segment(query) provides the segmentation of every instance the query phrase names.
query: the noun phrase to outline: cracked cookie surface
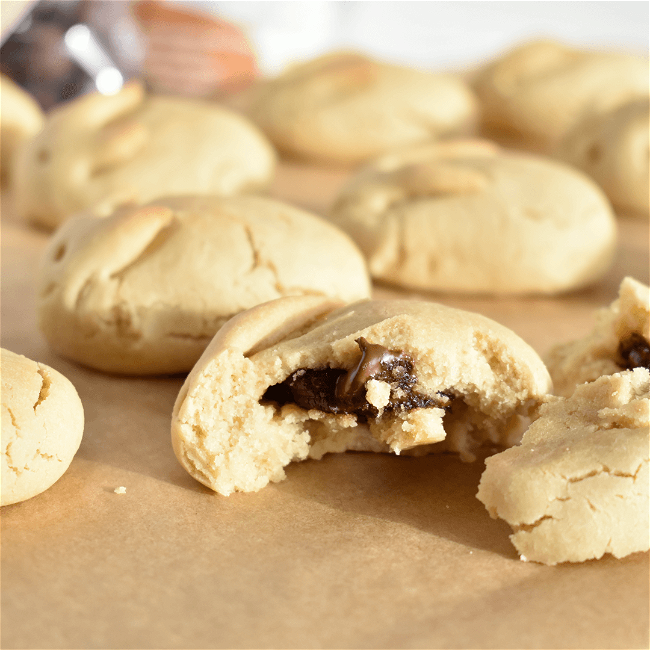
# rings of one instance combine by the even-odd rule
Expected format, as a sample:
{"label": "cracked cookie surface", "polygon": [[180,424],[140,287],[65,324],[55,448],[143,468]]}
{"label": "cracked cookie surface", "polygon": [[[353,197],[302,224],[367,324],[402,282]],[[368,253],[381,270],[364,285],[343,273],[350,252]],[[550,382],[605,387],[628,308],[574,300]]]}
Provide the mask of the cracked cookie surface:
{"label": "cracked cookie surface", "polygon": [[61,354],[89,366],[105,371],[134,374],[157,374],[189,371],[221,325],[234,315],[257,304],[286,295],[318,295],[349,302],[370,296],[370,283],[362,255],[348,236],[321,218],[275,200],[253,196],[228,198],[189,196],[163,199],[146,206],[125,207],[105,219],[77,217],[64,224],[51,240],[44,254],[39,283],[39,325],[51,346]]}
{"label": "cracked cookie surface", "polygon": [[2,416],[1,505],[8,505],[29,499],[52,486],[67,470],[80,444],[84,426],[83,408],[76,390],[66,377],[50,367],[4,349],[1,350]]}
{"label": "cracked cookie surface", "polygon": [[600,557],[608,552],[619,558],[634,552],[648,550],[649,532],[648,470],[649,444],[650,372],[643,367],[606,376],[578,386],[570,398],[550,397],[541,409],[540,416],[524,435],[521,444],[487,459],[477,495],[493,517],[505,519],[514,530],[511,540],[522,558],[550,565],[565,562],[577,562]]}
{"label": "cracked cookie surface", "polygon": [[625,52],[604,52],[573,48],[551,40],[537,40],[522,44],[505,53],[483,68],[477,76],[474,86],[480,100],[483,121],[486,127],[493,130],[496,138],[504,137],[515,146],[541,151],[552,152],[563,137],[586,112],[604,112],[637,97],[648,97],[648,64],[646,58]]}
{"label": "cracked cookie surface", "polygon": [[42,130],[25,148],[17,161],[14,188],[17,212],[25,218],[48,228],[55,228],[75,213],[91,208],[100,216],[106,216],[122,204],[133,202],[144,203],[160,197],[199,193],[227,196],[267,187],[275,170],[276,157],[274,149],[255,125],[241,115],[210,102],[179,97],[147,95],[141,85],[131,82],[115,95],[109,96],[93,93],[75,99],[50,113]]}
{"label": "cracked cookie surface", "polygon": [[315,297],[288,297],[266,303],[234,317],[218,332],[186,380],[176,400],[172,420],[172,441],[177,458],[193,477],[224,496],[234,491],[254,491],[285,477],[284,467],[292,461],[320,458],[328,452],[358,451],[426,453],[436,451],[458,452],[464,460],[473,460],[475,450],[483,444],[509,446],[517,441],[551,384],[546,368],[534,351],[510,330],[482,316],[429,302],[364,300],[345,306]]}
{"label": "cracked cookie surface", "polygon": [[540,156],[505,150],[482,140],[452,140],[404,149],[377,159],[355,174],[341,191],[329,217],[356,241],[368,259],[371,275],[379,280],[411,288],[475,294],[554,294],[589,284],[603,275],[612,263],[617,236],[617,224],[606,196],[591,179],[564,164]]}
{"label": "cracked cookie surface", "polygon": [[292,67],[277,78],[261,86],[253,102],[251,113],[253,119],[284,154],[314,162],[344,165],[356,164],[387,151],[416,142],[435,140],[443,136],[474,132],[477,117],[476,100],[469,86],[460,76],[433,73],[376,61],[355,52],[335,52]]}
{"label": "cracked cookie surface", "polygon": [[650,152],[650,100],[646,97],[631,101],[605,113],[589,114],[579,121],[561,142],[555,152],[555,156],[588,173],[603,189],[613,204],[627,215],[647,218],[650,210],[649,164]]}
{"label": "cracked cookie surface", "polygon": [[618,298],[607,307],[599,310],[595,316],[595,326],[591,333],[578,340],[558,345],[550,350],[546,359],[547,366],[554,382],[554,390],[557,394],[565,396],[571,395],[576,386],[584,382],[593,381],[602,375],[608,375],[637,367],[650,367],[648,362],[650,341],[650,287],[630,277],[626,277],[621,282]]}

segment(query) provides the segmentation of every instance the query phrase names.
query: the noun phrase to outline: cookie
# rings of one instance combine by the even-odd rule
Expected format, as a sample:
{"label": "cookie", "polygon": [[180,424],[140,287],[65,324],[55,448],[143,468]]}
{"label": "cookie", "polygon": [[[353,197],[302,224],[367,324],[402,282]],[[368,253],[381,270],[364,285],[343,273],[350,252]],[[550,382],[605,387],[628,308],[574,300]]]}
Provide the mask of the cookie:
{"label": "cookie", "polygon": [[0,75],[0,138],[1,142],[0,153],[0,180],[4,183],[8,181],[12,174],[12,169],[18,151],[22,144],[37,134],[43,126],[44,114],[37,102],[27,92],[5,75]]}
{"label": "cookie", "polygon": [[172,418],[172,442],[178,460],[194,478],[225,496],[234,491],[254,491],[285,477],[284,467],[292,461],[321,458],[325,453],[349,451],[452,451],[471,461],[477,448],[483,444],[508,445],[516,443],[551,384],[546,368],[536,353],[510,330],[482,316],[429,302],[366,300],[345,306],[315,297],[288,297],[266,303],[236,316],[218,332],[186,380],[176,400]]}
{"label": "cookie", "polygon": [[579,121],[561,142],[555,155],[587,173],[600,185],[616,208],[624,213],[647,217],[650,210],[649,168],[650,164],[650,102],[648,98],[640,98],[602,114],[591,115]]}
{"label": "cookie", "polygon": [[625,52],[579,50],[548,39],[523,43],[482,68],[475,79],[474,88],[479,98],[484,126],[495,137],[504,137],[509,143],[535,150],[552,152],[564,136],[586,112],[604,112],[637,97],[648,97],[648,60]]}
{"label": "cookie", "polygon": [[166,198],[144,206],[123,207],[104,219],[73,217],[56,232],[45,251],[39,278],[38,308],[40,329],[54,350],[78,362],[103,371],[131,374],[179,373],[190,370],[220,326],[238,312],[280,296],[309,294],[327,296],[349,302],[370,296],[370,283],[362,254],[348,237],[324,219],[275,200],[253,196],[229,197],[189,196]]}
{"label": "cookie", "polygon": [[621,283],[618,298],[608,307],[597,311],[595,326],[591,333],[578,340],[558,345],[551,349],[546,358],[546,363],[554,382],[554,391],[559,395],[570,396],[577,385],[595,380],[603,375],[611,375],[625,369],[640,367],[650,368],[650,287],[627,276]]}
{"label": "cookie", "polygon": [[353,52],[335,52],[298,65],[261,87],[250,108],[250,115],[284,155],[312,162],[340,165],[353,165],[394,148],[447,135],[473,132],[477,118],[477,106],[475,97],[468,84],[458,76],[433,73],[376,61]]}
{"label": "cookie", "polygon": [[608,200],[592,180],[567,165],[536,155],[500,149],[487,141],[452,141],[421,145],[383,156],[356,173],[341,191],[330,213],[331,219],[352,236],[367,257],[371,275],[378,280],[409,288],[477,294],[554,294],[586,285],[600,278],[610,266],[615,250],[617,225]]}
{"label": "cookie", "polygon": [[649,546],[649,512],[648,489],[650,382],[650,372],[643,367],[602,377],[593,382],[578,386],[570,398],[553,397],[541,407],[541,415],[524,434],[521,445],[488,458],[477,495],[493,517],[505,519],[515,531],[511,539],[522,559],[552,565],[563,562],[578,562],[601,557],[607,552],[619,558],[638,551],[647,551]]}
{"label": "cookie", "polygon": [[108,215],[119,205],[130,202],[145,202],[164,196],[191,194],[229,195],[264,187],[271,181],[275,164],[275,154],[271,145],[253,124],[243,117],[214,103],[178,97],[147,96],[139,84],[129,83],[117,95],[107,96],[96,93],[78,98],[51,112],[42,131],[24,150],[18,161],[16,172],[15,197],[17,211],[30,221],[53,229],[74,213],[91,208],[100,216]]}
{"label": "cookie", "polygon": [[41,493],[53,485],[67,470],[81,442],[84,425],[84,414],[82,404],[74,387],[66,377],[50,367],[9,351],[3,348],[1,352],[2,441],[1,496],[0,502],[3,506],[23,501]]}

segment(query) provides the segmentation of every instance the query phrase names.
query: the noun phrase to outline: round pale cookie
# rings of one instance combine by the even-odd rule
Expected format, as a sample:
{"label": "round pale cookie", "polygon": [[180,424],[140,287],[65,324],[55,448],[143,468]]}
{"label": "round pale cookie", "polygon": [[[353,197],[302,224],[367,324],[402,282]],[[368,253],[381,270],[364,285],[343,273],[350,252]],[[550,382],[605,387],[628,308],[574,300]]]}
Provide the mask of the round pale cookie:
{"label": "round pale cookie", "polygon": [[648,217],[650,209],[650,100],[642,97],[603,114],[591,115],[580,121],[561,142],[555,155],[587,173],[600,185],[616,208],[628,214]]}
{"label": "round pale cookie", "polygon": [[477,495],[494,518],[503,518],[515,530],[511,539],[522,559],[552,565],[562,562],[578,562],[601,557],[607,552],[619,558],[638,551],[647,551],[649,546],[648,470],[650,441],[650,373],[645,367],[612,375],[578,386],[570,398],[552,397],[541,407],[540,416],[524,434],[521,445],[487,458]]}
{"label": "round pale cookie", "polygon": [[474,460],[474,451],[482,444],[510,445],[516,443],[551,384],[546,368],[535,352],[510,330],[484,317],[429,302],[409,301],[363,301],[344,306],[314,297],[289,297],[266,303],[236,316],[218,332],[185,382],[177,398],[172,417],[172,442],[180,463],[194,478],[223,495],[236,491],[255,491],[286,476],[283,468],[292,461],[321,458],[326,453],[347,451],[455,451],[467,460]]}
{"label": "round pale cookie", "polygon": [[53,485],[67,470],[81,442],[84,425],[84,414],[82,404],[74,387],[66,377],[50,367],[9,351],[3,348],[1,353],[2,449],[1,482],[1,506],[23,501],[41,493]]}
{"label": "round pale cookie", "polygon": [[29,220],[52,229],[76,212],[91,208],[100,216],[108,215],[119,205],[130,202],[146,202],[162,196],[193,194],[231,195],[264,187],[270,182],[275,168],[275,152],[263,135],[250,121],[238,114],[209,102],[187,98],[146,95],[138,83],[129,83],[117,95],[107,96],[96,93],[81,97],[52,111],[41,133],[24,148],[16,167],[15,199],[18,212]]}
{"label": "round pale cookie", "polygon": [[648,97],[648,59],[623,52],[590,51],[575,49],[553,41],[542,40],[524,43],[490,63],[477,75],[474,86],[479,98],[484,126],[496,137],[504,137],[509,144],[551,152],[586,111],[605,111],[637,97]]}
{"label": "round pale cookie", "polygon": [[340,193],[332,209],[330,218],[353,237],[368,259],[371,275],[376,279],[411,288],[478,294],[554,294],[586,285],[602,276],[609,267],[615,251],[617,224],[605,195],[592,180],[565,164],[530,154],[499,149],[487,141],[453,141],[416,146],[381,158],[354,175]]}
{"label": "round pale cookie", "polygon": [[11,178],[13,165],[18,151],[22,144],[34,136],[41,130],[44,120],[44,114],[37,102],[27,92],[5,75],[0,75],[0,179],[3,183]]}
{"label": "round pale cookie", "polygon": [[553,378],[555,392],[559,395],[568,396],[572,394],[577,385],[595,380],[601,376],[617,373],[625,369],[633,369],[639,367],[650,369],[650,287],[627,276],[622,282],[619,289],[619,297],[608,307],[599,310],[596,314],[596,321],[593,331],[581,339],[555,346],[548,354],[546,360],[549,371]]}
{"label": "round pale cookie", "polygon": [[282,153],[308,161],[342,165],[356,164],[394,148],[417,142],[436,139],[444,135],[466,133],[474,130],[477,119],[476,99],[468,84],[460,78],[452,75],[427,72],[379,62],[353,52],[337,52],[294,66],[282,75],[262,86],[252,104],[250,114]]}
{"label": "round pale cookie", "polygon": [[39,279],[38,308],[40,328],[51,346],[61,354],[83,364],[103,371],[132,374],[178,373],[190,370],[220,326],[234,314],[260,303],[287,295],[314,294],[349,302],[370,296],[370,284],[363,256],[348,236],[321,218],[273,199],[251,196],[231,197],[188,196],[162,199],[145,206],[124,206],[108,218],[77,217],[68,221],[54,235],[45,252]]}

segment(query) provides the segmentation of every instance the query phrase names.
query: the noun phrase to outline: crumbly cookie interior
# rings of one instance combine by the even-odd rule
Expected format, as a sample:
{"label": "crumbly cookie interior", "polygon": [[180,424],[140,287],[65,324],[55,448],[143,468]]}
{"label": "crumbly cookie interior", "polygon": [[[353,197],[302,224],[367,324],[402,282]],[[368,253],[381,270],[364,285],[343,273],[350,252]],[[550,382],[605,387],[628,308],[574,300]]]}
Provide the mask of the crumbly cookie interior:
{"label": "crumbly cookie interior", "polygon": [[[327,453],[343,452],[348,450],[421,454],[447,451],[459,453],[464,460],[473,460],[476,449],[485,444],[510,446],[519,440],[534,414],[536,399],[524,400],[514,408],[470,385],[432,391],[419,383],[417,364],[405,354],[366,342],[346,368],[337,368],[334,359],[329,367],[298,368],[274,381],[283,360],[276,358],[273,367],[262,370],[251,359],[228,353],[204,371],[200,384],[192,391],[181,454],[183,463],[194,477],[218,492],[229,495],[234,490],[253,491],[285,477],[284,468],[288,463],[308,458],[319,459]],[[350,393],[342,403],[335,400],[336,384],[351,386]],[[314,381],[299,384],[293,395],[290,385],[305,376]],[[236,370],[223,374],[229,367]]]}
{"label": "crumbly cookie interior", "polygon": [[585,382],[593,381],[603,375],[610,375],[639,367],[648,369],[650,365],[650,290],[648,286],[630,277],[626,277],[621,282],[618,298],[609,305],[596,313],[596,320],[593,330],[583,338],[556,346],[549,351],[546,362],[554,382],[555,392],[566,397],[570,396],[576,387]]}

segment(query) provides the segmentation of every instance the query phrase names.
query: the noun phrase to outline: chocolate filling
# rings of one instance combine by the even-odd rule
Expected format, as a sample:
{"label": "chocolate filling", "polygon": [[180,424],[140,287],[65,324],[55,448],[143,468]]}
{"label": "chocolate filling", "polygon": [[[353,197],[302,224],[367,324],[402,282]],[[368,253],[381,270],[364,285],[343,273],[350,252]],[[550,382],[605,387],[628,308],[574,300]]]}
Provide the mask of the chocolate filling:
{"label": "chocolate filling", "polygon": [[650,344],[641,334],[634,332],[626,339],[619,342],[618,353],[620,360],[618,363],[622,368],[631,369],[642,367],[650,370]]}
{"label": "chocolate filling", "polygon": [[269,387],[261,399],[282,404],[293,403],[304,409],[315,409],[332,414],[355,414],[361,420],[378,417],[381,411],[367,401],[365,387],[368,380],[373,379],[390,384],[390,398],[383,411],[406,411],[418,408],[449,407],[452,396],[440,391],[434,399],[413,389],[418,380],[413,373],[414,367],[412,359],[403,352],[392,351],[380,345],[368,343],[363,337],[356,340],[361,350],[361,358],[351,370],[332,368],[311,369],[303,368],[297,370],[281,383]]}

